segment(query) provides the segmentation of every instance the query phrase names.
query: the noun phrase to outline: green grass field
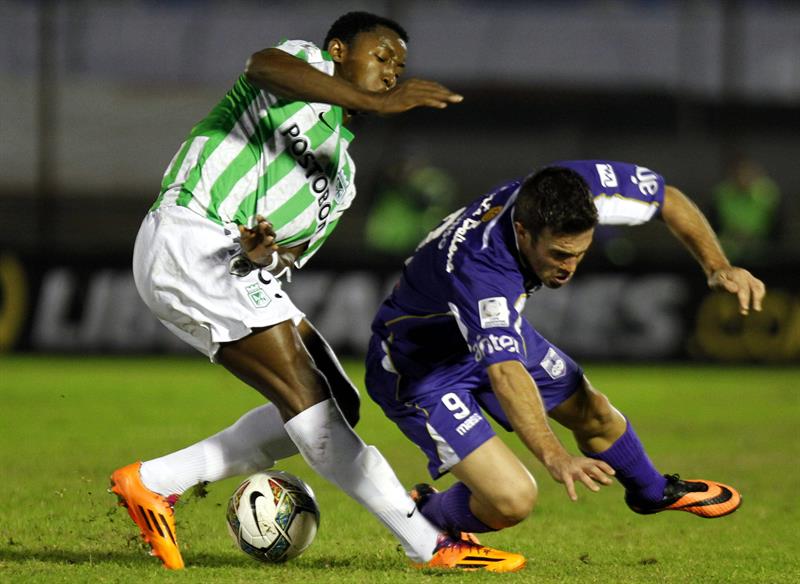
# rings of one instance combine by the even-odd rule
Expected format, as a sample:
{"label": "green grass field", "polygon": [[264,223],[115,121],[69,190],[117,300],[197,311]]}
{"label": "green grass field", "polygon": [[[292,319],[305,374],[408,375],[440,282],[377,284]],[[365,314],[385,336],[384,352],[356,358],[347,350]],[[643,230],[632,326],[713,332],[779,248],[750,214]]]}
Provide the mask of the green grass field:
{"label": "green grass field", "polygon": [[[618,484],[596,495],[582,490],[580,500],[573,504],[513,436],[502,433],[538,478],[541,493],[538,510],[519,527],[483,536],[484,543],[524,553],[530,561],[523,572],[507,575],[423,572],[410,567],[389,533],[356,504],[314,474],[298,456],[277,465],[309,481],[317,494],[323,517],[316,543],[298,559],[276,566],[257,564],[235,549],[225,529],[224,507],[239,478],[211,485],[207,498],[187,497],[177,507],[178,529],[188,570],[169,573],[145,553],[132,523],[106,491],[109,471],[138,458],[149,458],[186,445],[233,422],[245,410],[260,403],[258,395],[199,357],[191,359],[115,359],[4,357],[0,365],[0,582],[415,582],[482,582],[679,583],[800,582],[800,368],[587,365],[588,376],[633,420],[652,457],[663,471],[717,479],[737,486],[745,496],[741,510],[725,519],[707,520],[680,512],[641,517],[626,510]],[[359,434],[382,450],[406,485],[426,479],[424,459],[369,401],[364,403]],[[358,364],[347,364],[354,379],[362,379]],[[575,449],[568,436],[561,434],[571,451]]]}

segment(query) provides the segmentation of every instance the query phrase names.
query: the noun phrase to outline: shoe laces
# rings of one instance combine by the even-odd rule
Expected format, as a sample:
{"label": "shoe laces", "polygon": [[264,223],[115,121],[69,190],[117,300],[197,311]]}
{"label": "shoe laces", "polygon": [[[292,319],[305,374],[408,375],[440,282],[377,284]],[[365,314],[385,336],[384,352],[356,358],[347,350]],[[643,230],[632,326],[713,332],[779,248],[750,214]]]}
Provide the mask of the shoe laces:
{"label": "shoe laces", "polygon": [[708,490],[708,486],[706,483],[697,481],[689,481],[681,480],[678,473],[668,475],[664,475],[668,483],[668,487],[672,487],[674,489],[681,488],[687,492],[700,492]]}
{"label": "shoe laces", "polygon": [[440,535],[437,544],[436,551],[447,549],[458,552],[464,549],[468,549],[476,553],[486,553],[486,549],[485,546],[460,539],[452,537],[451,535],[445,533]]}

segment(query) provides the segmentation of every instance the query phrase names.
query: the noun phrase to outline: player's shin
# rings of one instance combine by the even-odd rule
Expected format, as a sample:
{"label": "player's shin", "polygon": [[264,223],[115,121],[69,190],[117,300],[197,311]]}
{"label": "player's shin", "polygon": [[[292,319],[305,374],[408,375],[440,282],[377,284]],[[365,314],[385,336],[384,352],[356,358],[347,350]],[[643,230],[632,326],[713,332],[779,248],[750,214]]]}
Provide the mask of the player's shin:
{"label": "player's shin", "polygon": [[643,499],[654,502],[661,500],[666,484],[666,480],[654,466],[646,453],[642,444],[629,421],[626,418],[627,426],[625,432],[605,451],[598,453],[583,451],[586,456],[604,461],[615,469],[617,478],[627,491],[635,493]]}
{"label": "player's shin", "polygon": [[249,474],[272,467],[276,461],[297,454],[297,449],[285,430],[283,421],[277,408],[272,404],[265,404],[246,413],[231,426],[214,435],[188,447],[142,464],[141,477],[144,484],[151,490],[165,496],[180,494],[199,483],[213,482],[229,477]]}
{"label": "player's shin", "polygon": [[350,428],[332,400],[326,400],[305,410],[287,422],[285,426],[304,458],[315,471],[339,487],[374,514],[400,540],[408,557],[415,562],[426,562],[431,559],[440,532],[417,511],[415,504],[405,491],[388,463],[376,448],[366,445]]}

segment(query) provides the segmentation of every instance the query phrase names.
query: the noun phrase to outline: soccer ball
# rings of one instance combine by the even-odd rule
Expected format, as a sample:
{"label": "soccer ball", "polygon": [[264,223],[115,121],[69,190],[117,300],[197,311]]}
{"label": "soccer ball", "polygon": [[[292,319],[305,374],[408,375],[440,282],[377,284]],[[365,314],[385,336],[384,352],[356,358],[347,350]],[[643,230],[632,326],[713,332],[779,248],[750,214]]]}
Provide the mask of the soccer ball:
{"label": "soccer ball", "polygon": [[282,471],[263,471],[250,476],[236,489],[229,501],[227,512],[227,522],[230,533],[239,548],[248,555],[260,561],[273,563],[282,562],[297,556],[307,549],[314,539],[319,525],[320,514],[312,489],[296,476]]}

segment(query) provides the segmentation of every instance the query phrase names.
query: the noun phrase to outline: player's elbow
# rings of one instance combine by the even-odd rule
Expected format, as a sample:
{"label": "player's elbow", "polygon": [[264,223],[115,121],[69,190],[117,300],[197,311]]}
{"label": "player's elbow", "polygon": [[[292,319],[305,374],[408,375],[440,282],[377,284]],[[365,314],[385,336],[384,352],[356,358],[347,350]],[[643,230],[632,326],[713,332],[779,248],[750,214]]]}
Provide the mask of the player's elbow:
{"label": "player's elbow", "polygon": [[248,59],[245,65],[244,73],[249,81],[253,82],[257,76],[257,72],[261,69],[263,64],[265,51],[260,51],[251,55]]}

